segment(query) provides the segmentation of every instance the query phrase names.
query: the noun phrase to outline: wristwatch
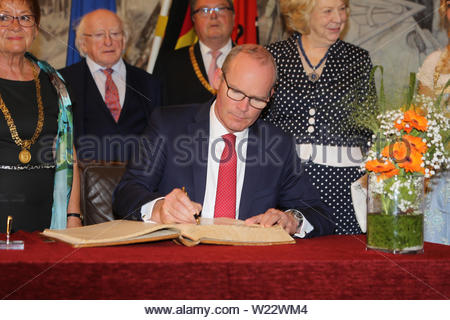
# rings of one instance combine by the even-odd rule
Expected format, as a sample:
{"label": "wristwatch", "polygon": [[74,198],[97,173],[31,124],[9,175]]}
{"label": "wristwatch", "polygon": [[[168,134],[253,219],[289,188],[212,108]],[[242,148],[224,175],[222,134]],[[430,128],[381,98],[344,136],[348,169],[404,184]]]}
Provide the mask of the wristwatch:
{"label": "wristwatch", "polygon": [[303,214],[298,210],[296,209],[289,209],[283,212],[294,217],[298,222],[297,229],[296,227],[297,232],[299,231],[302,225],[304,218]]}

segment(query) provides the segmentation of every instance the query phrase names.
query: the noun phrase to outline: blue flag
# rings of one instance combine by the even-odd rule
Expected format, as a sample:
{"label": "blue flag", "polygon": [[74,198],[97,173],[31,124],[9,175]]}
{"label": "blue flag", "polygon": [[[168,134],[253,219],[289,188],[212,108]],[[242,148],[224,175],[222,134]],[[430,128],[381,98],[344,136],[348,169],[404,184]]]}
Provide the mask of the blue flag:
{"label": "blue flag", "polygon": [[66,66],[79,62],[81,58],[75,46],[75,27],[78,23],[81,17],[85,14],[98,9],[102,8],[110,10],[116,12],[116,0],[72,0],[71,9],[71,13],[69,29],[69,36],[67,52]]}

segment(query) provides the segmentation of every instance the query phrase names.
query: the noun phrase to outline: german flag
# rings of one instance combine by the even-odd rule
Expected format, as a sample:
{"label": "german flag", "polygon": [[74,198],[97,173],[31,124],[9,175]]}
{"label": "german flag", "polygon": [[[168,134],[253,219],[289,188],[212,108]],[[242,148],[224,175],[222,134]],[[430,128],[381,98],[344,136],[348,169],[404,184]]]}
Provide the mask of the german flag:
{"label": "german flag", "polygon": [[198,38],[196,34],[194,29],[193,24],[191,17],[191,8],[189,4],[186,11],[186,12],[181,30],[175,47],[175,50],[183,47],[192,45],[193,43],[197,42]]}

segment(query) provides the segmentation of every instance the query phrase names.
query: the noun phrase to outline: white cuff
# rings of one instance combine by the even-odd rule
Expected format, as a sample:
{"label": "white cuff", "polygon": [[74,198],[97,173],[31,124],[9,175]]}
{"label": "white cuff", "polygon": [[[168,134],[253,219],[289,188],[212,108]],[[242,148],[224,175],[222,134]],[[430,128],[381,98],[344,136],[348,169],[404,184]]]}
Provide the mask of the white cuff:
{"label": "white cuff", "polygon": [[300,227],[294,235],[296,237],[303,238],[309,233],[314,230],[314,228],[304,216],[302,214],[303,218],[303,221]]}
{"label": "white cuff", "polygon": [[155,223],[155,222],[151,220],[152,214],[153,209],[155,204],[158,200],[164,199],[164,197],[161,197],[145,204],[141,207],[141,217],[144,222],[146,222]]}

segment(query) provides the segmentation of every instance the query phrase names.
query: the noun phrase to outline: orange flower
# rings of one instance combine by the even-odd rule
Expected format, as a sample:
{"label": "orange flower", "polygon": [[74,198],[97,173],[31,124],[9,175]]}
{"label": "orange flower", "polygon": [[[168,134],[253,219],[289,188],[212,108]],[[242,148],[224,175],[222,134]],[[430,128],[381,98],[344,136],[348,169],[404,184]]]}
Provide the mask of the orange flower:
{"label": "orange flower", "polygon": [[389,145],[385,147],[382,151],[382,155],[387,158],[392,158],[398,161],[402,161],[407,156],[410,151],[407,144],[404,143],[406,142],[400,141]]}
{"label": "orange flower", "polygon": [[426,131],[427,129],[427,120],[425,117],[421,116],[418,114],[412,109],[408,110],[404,114],[403,120],[399,123],[398,124],[398,119],[395,121],[394,126],[399,130],[404,130],[408,133],[410,133],[413,128],[414,128],[420,131]]}
{"label": "orange flower", "polygon": [[386,161],[378,159],[368,161],[365,166],[367,170],[380,173],[383,172],[389,172],[395,169],[397,169],[396,168],[393,163],[388,160]]}
{"label": "orange flower", "polygon": [[427,120],[425,117],[418,115],[415,111],[410,109],[405,114],[405,118],[411,123],[413,127],[420,131],[426,131],[427,129]]}
{"label": "orange flower", "polygon": [[378,180],[383,179],[383,180],[389,178],[393,177],[394,176],[399,174],[400,172],[400,170],[396,168],[390,171],[381,173],[379,177],[378,176]]}
{"label": "orange flower", "polygon": [[408,155],[402,160],[398,162],[398,166],[402,168],[407,172],[419,172],[424,174],[425,172],[424,167],[420,166],[423,162],[422,158],[422,154],[413,149],[412,149]]}
{"label": "orange flower", "polygon": [[422,138],[409,135],[404,135],[403,138],[405,140],[411,145],[414,149],[423,154],[427,151],[427,144],[424,142],[423,142]]}
{"label": "orange flower", "polygon": [[394,126],[397,130],[401,131],[402,130],[406,131],[408,134],[412,130],[412,126],[407,122],[403,119],[400,123],[398,123],[399,119],[397,119],[394,124]]}
{"label": "orange flower", "polygon": [[377,176],[377,181],[384,179],[390,178],[394,176],[395,175],[399,174],[400,171],[396,168],[394,164],[388,160],[384,161],[385,160],[376,159],[374,160],[368,161],[366,164],[366,168],[367,170],[379,173],[381,174]]}

